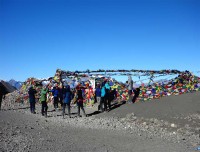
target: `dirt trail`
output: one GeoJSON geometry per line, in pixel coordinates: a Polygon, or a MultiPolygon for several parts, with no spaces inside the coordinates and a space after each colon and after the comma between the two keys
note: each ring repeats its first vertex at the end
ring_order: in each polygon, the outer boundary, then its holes
{"type": "Polygon", "coordinates": [[[10,97],[7,103],[3,107],[4,111],[0,111],[0,151],[24,152],[28,151],[32,152],[39,151],[46,151],[50,152],[57,151],[63,152],[68,151],[96,151],[100,152],[104,151],[123,152],[135,151],[140,152],[159,152],[163,151],[168,152],[191,152],[196,150],[194,149],[200,145],[199,129],[200,131],[200,115],[199,111],[200,103],[200,92],[190,94],[186,94],[181,96],[173,96],[157,100],[142,103],[115,105],[111,111],[107,113],[99,113],[96,107],[90,108],[86,108],[86,112],[90,116],[88,117],[77,118],[77,108],[72,108],[72,118],[71,119],[66,116],[65,119],[62,118],[61,111],[56,112],[52,111],[52,107],[50,106],[48,114],[48,119],[40,115],[40,105],[35,106],[37,114],[31,114],[28,107],[25,105],[13,105],[14,103],[10,97]],[[5,106],[10,104],[12,108],[7,107],[5,106]]]}
{"type": "Polygon", "coordinates": [[[140,136],[136,134],[130,134],[125,131],[110,130],[102,129],[73,128],[65,123],[65,120],[56,122],[36,115],[26,114],[19,112],[15,111],[2,111],[0,114],[0,131],[0,151],[13,151],[11,152],[20,151],[34,151],[57,151],[61,152],[68,151],[97,151],[101,152],[108,151],[122,151],[153,152],[158,152],[162,151],[169,152],[188,152],[188,149],[182,144],[178,143],[174,143],[164,140],[157,138],[148,138],[144,136],[140,136]]]}

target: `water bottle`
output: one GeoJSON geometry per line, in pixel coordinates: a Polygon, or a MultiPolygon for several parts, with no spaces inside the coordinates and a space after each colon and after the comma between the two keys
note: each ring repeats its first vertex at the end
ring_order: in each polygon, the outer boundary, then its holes
{"type": "Polygon", "coordinates": [[[196,150],[200,150],[200,146],[196,148],[196,150]]]}

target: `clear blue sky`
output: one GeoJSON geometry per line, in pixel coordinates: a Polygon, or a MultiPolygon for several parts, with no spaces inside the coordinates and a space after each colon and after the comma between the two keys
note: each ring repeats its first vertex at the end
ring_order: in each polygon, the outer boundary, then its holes
{"type": "Polygon", "coordinates": [[[102,69],[136,69],[151,70],[172,69],[196,71],[200,70],[200,0],[100,0],[0,0],[0,79],[7,80],[13,78],[17,80],[24,81],[29,77],[44,78],[49,77],[54,75],[57,68],[73,71],[91,69],[91,70],[102,69]]]}

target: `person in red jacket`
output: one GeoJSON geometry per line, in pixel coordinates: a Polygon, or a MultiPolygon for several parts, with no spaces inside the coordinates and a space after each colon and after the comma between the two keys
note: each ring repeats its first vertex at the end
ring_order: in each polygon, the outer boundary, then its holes
{"type": "Polygon", "coordinates": [[[82,109],[82,111],[85,117],[87,116],[84,109],[83,105],[83,101],[84,99],[82,90],[80,86],[77,86],[76,89],[77,102],[78,110],[78,116],[81,117],[80,113],[80,109],[82,109]]]}

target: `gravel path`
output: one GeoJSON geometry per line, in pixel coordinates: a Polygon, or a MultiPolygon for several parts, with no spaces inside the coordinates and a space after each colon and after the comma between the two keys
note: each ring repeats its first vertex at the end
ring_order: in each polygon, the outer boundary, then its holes
{"type": "Polygon", "coordinates": [[[80,118],[76,117],[77,113],[76,107],[72,108],[73,118],[67,118],[67,114],[64,120],[61,115],[61,111],[51,111],[52,107],[50,106],[48,114],[48,119],[40,115],[40,105],[36,106],[37,114],[31,114],[27,106],[14,103],[14,95],[7,98],[7,103],[3,105],[4,110],[0,112],[0,151],[14,151],[12,152],[19,151],[46,151],[96,151],[103,152],[112,151],[127,152],[131,151],[144,152],[159,152],[163,151],[168,152],[191,152],[196,150],[194,149],[200,145],[199,129],[200,131],[200,115],[198,112],[199,98],[200,93],[199,92],[192,94],[188,94],[181,96],[175,96],[169,99],[167,104],[167,98],[143,103],[129,104],[116,104],[113,110],[107,113],[98,113],[96,107],[90,108],[86,108],[86,112],[90,116],[80,118]],[[181,111],[188,110],[184,113],[181,111]]]}
{"type": "Polygon", "coordinates": [[[135,132],[130,133],[124,130],[98,129],[91,129],[93,124],[90,124],[91,128],[84,127],[80,127],[88,121],[84,118],[80,118],[76,120],[77,125],[68,125],[68,121],[60,119],[56,120],[52,118],[46,119],[36,114],[36,115],[27,114],[22,112],[14,111],[4,111],[0,113],[1,122],[0,120],[0,140],[0,151],[4,152],[11,151],[13,152],[18,151],[59,151],[97,151],[101,152],[108,151],[120,151],[155,152],[165,151],[166,152],[188,152],[189,149],[183,144],[170,142],[170,141],[154,137],[148,137],[146,134],[142,133],[139,134],[135,132]]]}

